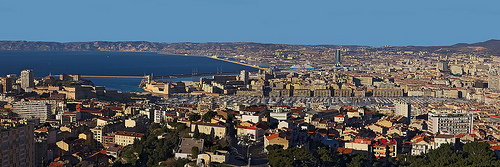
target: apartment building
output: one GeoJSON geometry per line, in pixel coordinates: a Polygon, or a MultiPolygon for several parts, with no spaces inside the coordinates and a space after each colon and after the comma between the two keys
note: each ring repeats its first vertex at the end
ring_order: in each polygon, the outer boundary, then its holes
{"type": "Polygon", "coordinates": [[[216,123],[206,123],[198,121],[199,122],[193,122],[191,125],[191,132],[194,132],[197,125],[200,133],[206,134],[208,135],[212,135],[212,137],[217,137],[221,138],[225,137],[226,133],[226,127],[223,125],[216,123]]]}
{"type": "Polygon", "coordinates": [[[0,166],[5,167],[14,167],[35,166],[34,157],[35,148],[34,147],[34,125],[28,124],[19,123],[15,122],[17,123],[2,124],[0,131],[0,141],[2,145],[0,151],[0,166]]]}
{"type": "Polygon", "coordinates": [[[373,96],[380,97],[402,97],[403,95],[403,90],[399,89],[374,89],[373,94],[373,96]]]}
{"type": "Polygon", "coordinates": [[[141,140],[141,139],[144,134],[140,133],[129,132],[119,131],[115,134],[115,143],[119,145],[124,146],[124,147],[128,145],[133,144],[135,139],[141,140]]]}
{"type": "Polygon", "coordinates": [[[13,104],[13,111],[18,117],[22,118],[33,119],[31,118],[39,119],[41,123],[45,123],[45,121],[51,113],[50,108],[50,104],[44,103],[46,102],[28,101],[20,101],[13,104]]]}
{"type": "Polygon", "coordinates": [[[453,114],[445,113],[439,113],[441,114],[429,112],[428,115],[429,124],[430,124],[429,130],[433,133],[442,132],[440,133],[457,134],[462,133],[466,134],[473,133],[473,117],[472,113],[462,114],[464,113],[451,113],[453,114]]]}

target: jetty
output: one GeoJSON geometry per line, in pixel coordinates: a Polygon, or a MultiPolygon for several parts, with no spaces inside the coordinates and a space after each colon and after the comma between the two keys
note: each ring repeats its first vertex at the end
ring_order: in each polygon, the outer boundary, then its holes
{"type": "Polygon", "coordinates": [[[217,60],[228,62],[241,65],[254,68],[261,70],[267,70],[267,68],[263,68],[255,65],[252,65],[248,64],[235,61],[228,60],[226,59],[222,59],[215,56],[207,56],[205,57],[211,58],[217,60]]]}

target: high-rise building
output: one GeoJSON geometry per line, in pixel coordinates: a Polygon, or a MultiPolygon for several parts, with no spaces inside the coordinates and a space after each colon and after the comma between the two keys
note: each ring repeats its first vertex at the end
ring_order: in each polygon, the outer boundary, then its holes
{"type": "Polygon", "coordinates": [[[24,89],[28,88],[29,87],[34,87],[34,75],[32,70],[26,69],[28,70],[25,70],[21,71],[21,88],[24,89]]]}
{"type": "Polygon", "coordinates": [[[448,64],[448,62],[438,62],[437,65],[437,69],[443,72],[445,72],[449,71],[448,64]]]}
{"type": "Polygon", "coordinates": [[[44,102],[26,101],[20,101],[13,104],[13,111],[17,116],[21,118],[32,119],[32,118],[39,119],[41,123],[45,123],[46,120],[51,112],[50,106],[51,105],[44,102]]]}
{"type": "Polygon", "coordinates": [[[240,81],[244,81],[245,86],[246,85],[250,83],[248,83],[249,81],[249,72],[245,70],[242,70],[240,73],[239,79],[240,81]]]}
{"type": "Polygon", "coordinates": [[[405,121],[404,122],[408,124],[410,123],[411,111],[411,104],[400,101],[399,101],[395,103],[395,115],[398,115],[406,117],[405,121]]]}
{"type": "Polygon", "coordinates": [[[9,124],[14,124],[9,126],[0,123],[0,140],[2,143],[2,149],[0,149],[0,167],[29,166],[35,166],[34,161],[34,154],[35,150],[34,141],[34,125],[30,124],[23,124],[18,122],[6,123],[9,124]]]}
{"type": "Polygon", "coordinates": [[[4,93],[7,93],[11,91],[12,89],[13,84],[14,80],[14,78],[10,77],[4,77],[6,78],[2,78],[1,81],[0,81],[3,87],[3,89],[2,89],[4,93]]]}
{"type": "Polygon", "coordinates": [[[336,50],[335,59],[335,63],[336,65],[340,65],[341,63],[341,54],[340,49],[338,49],[336,50]]]}
{"type": "Polygon", "coordinates": [[[438,133],[436,132],[451,134],[458,134],[462,133],[467,134],[473,133],[472,129],[473,127],[473,114],[469,113],[465,114],[466,113],[435,113],[429,112],[428,115],[429,124],[430,124],[429,130],[433,133],[438,133]]]}

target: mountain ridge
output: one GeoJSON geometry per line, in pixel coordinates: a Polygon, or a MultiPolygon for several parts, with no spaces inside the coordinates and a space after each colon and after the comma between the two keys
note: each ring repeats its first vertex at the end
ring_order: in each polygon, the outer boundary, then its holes
{"type": "Polygon", "coordinates": [[[6,40],[0,41],[0,50],[36,51],[104,51],[127,52],[152,52],[174,54],[207,55],[220,55],[253,54],[272,54],[276,51],[301,51],[305,50],[322,52],[334,49],[345,48],[405,48],[417,51],[419,50],[426,51],[438,51],[444,48],[450,50],[472,49],[481,50],[486,49],[487,52],[496,55],[500,55],[500,40],[493,39],[485,41],[467,44],[468,43],[459,43],[448,46],[392,46],[378,47],[355,45],[301,45],[281,44],[246,42],[213,42],[197,43],[191,42],[171,43],[159,42],[137,41],[118,41],[114,42],[110,41],[71,42],[57,42],[35,41],[8,41],[6,40]]]}

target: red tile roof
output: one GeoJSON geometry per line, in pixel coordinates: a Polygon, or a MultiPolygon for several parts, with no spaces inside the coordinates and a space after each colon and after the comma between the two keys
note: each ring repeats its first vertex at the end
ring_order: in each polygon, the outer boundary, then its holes
{"type": "Polygon", "coordinates": [[[48,132],[48,128],[45,127],[45,128],[36,129],[35,132],[38,132],[36,131],[41,132],[48,132]]]}
{"type": "Polygon", "coordinates": [[[339,111],[335,109],[330,109],[332,110],[324,110],[321,112],[325,113],[335,112],[339,111]]]}
{"type": "Polygon", "coordinates": [[[114,135],[118,135],[125,136],[137,137],[141,138],[144,134],[140,133],[129,132],[119,131],[114,135]]]}
{"type": "Polygon", "coordinates": [[[354,149],[346,148],[339,147],[337,150],[340,154],[351,154],[353,150],[354,149]]]}
{"type": "Polygon", "coordinates": [[[208,126],[221,127],[226,127],[222,125],[217,123],[207,123],[199,121],[195,122],[193,122],[193,124],[200,125],[208,126]]]}
{"type": "Polygon", "coordinates": [[[276,133],[269,136],[266,136],[267,140],[272,140],[278,138],[287,139],[285,140],[290,140],[291,138],[291,137],[281,133],[276,133]]]}
{"type": "Polygon", "coordinates": [[[500,151],[500,145],[495,145],[497,146],[492,146],[491,148],[492,150],[496,150],[500,151]]]}
{"type": "Polygon", "coordinates": [[[109,119],[104,117],[102,117],[98,118],[98,119],[106,121],[109,121],[109,119]]]}
{"type": "Polygon", "coordinates": [[[51,167],[63,167],[64,165],[64,163],[54,162],[53,162],[48,166],[51,167]]]}
{"type": "Polygon", "coordinates": [[[345,117],[341,114],[340,114],[334,117],[344,118],[345,117]]]}
{"type": "Polygon", "coordinates": [[[461,138],[467,135],[463,133],[461,133],[455,136],[458,138],[461,138]]]}

